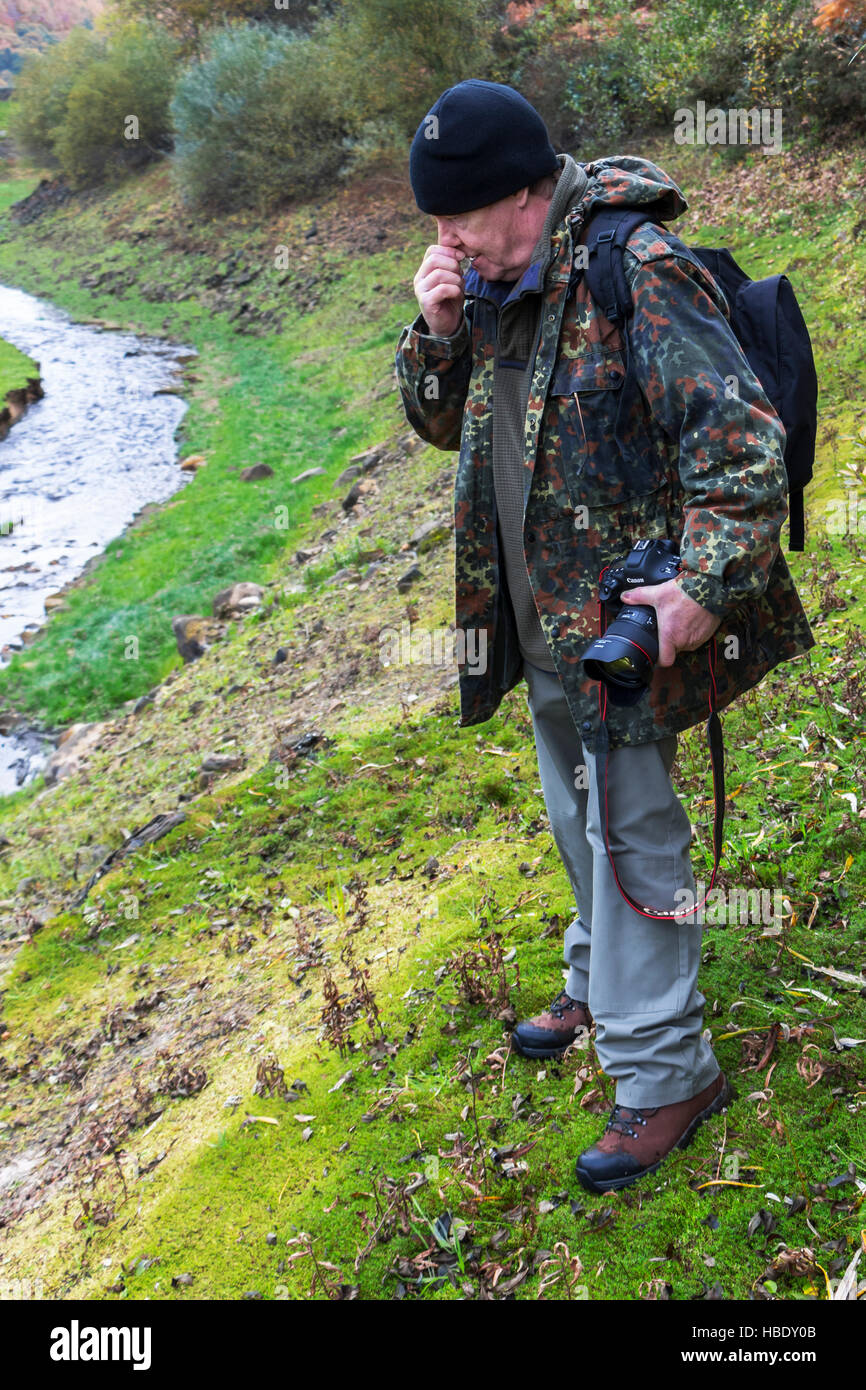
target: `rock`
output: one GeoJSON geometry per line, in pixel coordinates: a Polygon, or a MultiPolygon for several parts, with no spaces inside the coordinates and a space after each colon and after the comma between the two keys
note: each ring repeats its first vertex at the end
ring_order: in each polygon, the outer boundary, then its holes
{"type": "Polygon", "coordinates": [[[44,772],[46,786],[50,786],[77,772],[84,761],[97,747],[107,726],[103,723],[74,723],[65,730],[56,749],[47,762],[44,772]]]}
{"type": "Polygon", "coordinates": [[[141,713],[145,708],[154,703],[155,699],[155,689],[138,698],[132,705],[132,711],[135,715],[141,713]]]}
{"type": "Polygon", "coordinates": [[[451,523],[449,518],[442,517],[424,523],[409,537],[409,544],[421,553],[434,547],[446,539],[450,532],[451,523]]]}
{"type": "Polygon", "coordinates": [[[351,465],[343,470],[336,480],[335,487],[342,487],[361,475],[363,469],[358,465],[351,465]]]}
{"type": "Polygon", "coordinates": [[[206,757],[200,767],[199,771],[204,774],[240,770],[245,764],[245,757],[241,755],[211,754],[206,757]]]}
{"type": "Polygon", "coordinates": [[[325,469],[318,467],[313,467],[303,471],[299,474],[294,476],[291,480],[292,484],[297,484],[312,478],[325,474],[325,469]]]}
{"type": "Polygon", "coordinates": [[[273,658],[273,664],[278,665],[284,663],[288,658],[289,653],[286,648],[280,647],[277,650],[273,658]]]}
{"type": "Polygon", "coordinates": [[[382,559],[384,554],[383,549],[379,546],[359,549],[356,556],[358,563],[369,563],[382,559]]]}
{"type": "Polygon", "coordinates": [[[412,432],[402,437],[399,442],[403,451],[410,454],[414,453],[425,447],[427,441],[412,432]]]}
{"type": "Polygon", "coordinates": [[[422,572],[419,565],[414,564],[401,575],[397,582],[398,591],[404,592],[410,588],[421,576],[422,572]]]}
{"type": "Polygon", "coordinates": [[[190,472],[194,472],[205,466],[207,461],[205,455],[200,453],[188,456],[181,462],[180,467],[181,471],[190,472]]]}
{"type": "Polygon", "coordinates": [[[358,454],[349,459],[350,464],[357,464],[365,473],[378,465],[381,460],[386,448],[382,443],[358,454]]]}
{"type": "Polygon", "coordinates": [[[345,582],[357,582],[360,577],[359,572],[354,567],[343,567],[325,581],[323,587],[328,587],[345,582]]]}
{"type": "Polygon", "coordinates": [[[298,549],[295,553],[295,559],[298,564],[305,564],[317,554],[321,553],[322,547],[318,546],[312,549],[298,549]]]}
{"type": "Polygon", "coordinates": [[[375,481],[371,479],[361,479],[355,483],[341,503],[343,510],[347,512],[356,506],[361,497],[375,490],[376,486],[375,481]]]}
{"type": "Polygon", "coordinates": [[[141,848],[156,841],[186,820],[186,813],[178,809],[170,813],[159,813],[143,826],[138,827],[129,833],[121,827],[121,833],[125,837],[121,846],[111,852],[93,872],[82,889],[72,899],[71,906],[78,906],[85,901],[92,886],[120,861],[141,848]]]}
{"type": "Polygon", "coordinates": [[[65,599],[62,593],[47,595],[44,600],[45,613],[58,610],[66,607],[65,599]]]}
{"type": "Polygon", "coordinates": [[[190,662],[202,656],[208,648],[225,635],[225,628],[208,618],[200,615],[179,615],[172,618],[172,627],[180,654],[185,662],[190,662]]]}
{"type": "Polygon", "coordinates": [[[314,506],[311,510],[311,514],[317,516],[325,515],[334,509],[339,505],[335,500],[328,500],[314,506]]]}
{"type": "Polygon", "coordinates": [[[225,619],[240,617],[261,605],[264,594],[263,587],[252,582],[238,582],[219,592],[213,600],[212,611],[214,617],[225,619]]]}
{"type": "Polygon", "coordinates": [[[241,481],[255,481],[264,479],[274,475],[274,470],[269,465],[262,463],[258,463],[242,470],[240,474],[241,481]]]}

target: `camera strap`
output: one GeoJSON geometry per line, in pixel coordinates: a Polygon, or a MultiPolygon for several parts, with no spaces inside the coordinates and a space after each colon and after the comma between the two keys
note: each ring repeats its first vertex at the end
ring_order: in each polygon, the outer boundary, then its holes
{"type": "Polygon", "coordinates": [[[610,750],[610,739],[606,720],[607,694],[602,686],[600,690],[601,722],[595,743],[596,775],[606,851],[616,885],[621,895],[635,911],[643,916],[658,920],[674,920],[692,915],[703,907],[714,884],[722,854],[725,804],[724,754],[722,728],[716,706],[715,663],[715,635],[708,643],[708,658],[710,678],[709,695],[709,715],[705,728],[713,776],[714,800],[713,850],[714,858],[712,875],[706,894],[700,902],[679,910],[654,908],[637,902],[623,886],[618,877],[609,839],[610,805],[608,782],[608,762],[610,750]]]}

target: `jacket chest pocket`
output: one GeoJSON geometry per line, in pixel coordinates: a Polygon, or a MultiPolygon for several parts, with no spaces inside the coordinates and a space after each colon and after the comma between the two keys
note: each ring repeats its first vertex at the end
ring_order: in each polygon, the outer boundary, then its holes
{"type": "Polygon", "coordinates": [[[544,419],[544,456],[553,479],[568,493],[572,505],[590,508],[612,508],[655,492],[665,481],[664,462],[654,454],[644,428],[644,404],[637,382],[626,383],[624,354],[619,350],[558,360],[552,379],[544,419]]]}

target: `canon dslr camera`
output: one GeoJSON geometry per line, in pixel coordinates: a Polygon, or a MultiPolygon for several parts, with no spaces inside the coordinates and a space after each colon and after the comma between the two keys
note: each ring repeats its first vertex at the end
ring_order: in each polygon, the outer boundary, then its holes
{"type": "Polygon", "coordinates": [[[606,684],[614,703],[634,703],[641,697],[651,682],[659,651],[656,611],[651,606],[622,604],[619,597],[626,589],[661,584],[675,577],[679,570],[679,551],[676,543],[670,539],[638,540],[624,562],[605,569],[599,584],[599,596],[610,620],[602,636],[593,641],[582,656],[587,676],[606,684]]]}

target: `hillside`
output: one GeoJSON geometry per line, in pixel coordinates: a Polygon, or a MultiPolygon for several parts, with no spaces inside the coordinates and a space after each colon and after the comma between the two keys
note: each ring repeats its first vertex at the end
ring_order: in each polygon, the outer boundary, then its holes
{"type": "MultiPolygon", "coordinates": [[[[204,458],[190,485],[115,541],[0,682],[0,701],[50,724],[90,723],[79,770],[50,788],[37,782],[1,804],[0,1255],[4,1276],[40,1281],[48,1298],[824,1298],[860,1246],[864,1072],[864,716],[866,524],[858,521],[866,464],[859,407],[866,384],[864,150],[848,148],[715,165],[707,152],[671,144],[642,150],[677,177],[691,201],[677,232],[702,245],[728,245],[753,274],[789,272],[812,332],[822,389],[818,479],[810,490],[807,553],[791,560],[819,644],[812,656],[783,668],[725,716],[729,798],[723,886],[784,891],[785,921],[707,925],[701,983],[714,1045],[738,1092],[734,1104],[647,1183],[598,1199],[576,1187],[573,1158],[599,1132],[612,1095],[589,1038],[563,1061],[539,1068],[509,1053],[506,1023],[544,1006],[560,987],[560,935],[573,907],[545,818],[522,685],[481,729],[459,730],[452,666],[380,662],[383,629],[440,632],[453,618],[452,456],[435,452],[408,432],[392,377],[398,331],[415,313],[410,280],[430,236],[401,175],[386,174],[265,221],[242,216],[207,223],[183,213],[160,166],[110,192],[72,199],[28,224],[0,219],[0,278],[85,316],[193,343],[181,453],[204,458]],[[200,659],[182,665],[170,620],[179,613],[209,617],[215,593],[238,581],[261,585],[263,601],[247,617],[227,618],[200,659]],[[159,816],[177,818],[167,835],[136,849],[132,836],[159,816]],[[846,535],[826,528],[841,495],[855,506],[846,535]],[[128,635],[140,636],[138,661],[118,657],[128,635]],[[260,462],[273,474],[247,483],[240,471],[260,462]]],[[[682,739],[676,776],[695,827],[694,869],[709,878],[711,801],[700,729],[682,739]]]]}

